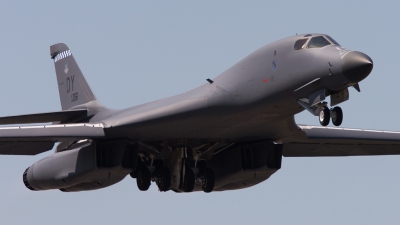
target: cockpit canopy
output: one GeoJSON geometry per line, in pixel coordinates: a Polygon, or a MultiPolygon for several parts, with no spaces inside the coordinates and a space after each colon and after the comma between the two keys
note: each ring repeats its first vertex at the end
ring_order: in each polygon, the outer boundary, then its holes
{"type": "Polygon", "coordinates": [[[330,45],[336,45],[340,46],[340,44],[334,40],[334,39],[327,35],[321,35],[313,36],[308,34],[308,35],[303,36],[306,38],[302,38],[296,41],[294,45],[294,49],[295,51],[305,49],[317,48],[321,48],[330,45]]]}

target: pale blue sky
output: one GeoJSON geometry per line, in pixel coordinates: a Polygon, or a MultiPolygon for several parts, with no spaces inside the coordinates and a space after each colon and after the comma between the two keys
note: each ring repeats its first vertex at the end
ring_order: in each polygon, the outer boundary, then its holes
{"type": "MultiPolygon", "coordinates": [[[[66,2],[42,1],[23,3],[16,1],[0,1],[0,116],[61,110],[53,64],[49,54],[49,46],[62,41],[69,46],[91,87],[102,104],[112,108],[122,108],[181,93],[204,83],[206,78],[213,78],[259,47],[279,39],[299,33],[327,33],[345,47],[367,53],[374,60],[374,69],[371,75],[360,84],[362,92],[350,91],[350,101],[341,104],[344,111],[343,127],[400,130],[399,107],[400,19],[398,1],[305,1],[244,1],[240,3],[228,1],[122,1],[106,3],[98,1],[70,1],[66,2]]],[[[283,158],[282,169],[265,182],[248,189],[228,192],[179,194],[173,192],[159,193],[153,184],[148,192],[138,192],[135,180],[128,177],[114,186],[97,191],[73,193],[55,191],[31,192],[22,184],[22,173],[29,165],[53,152],[49,152],[36,156],[0,156],[0,224],[243,224],[247,223],[272,224],[400,224],[400,156],[329,158],[283,158]]],[[[304,112],[296,116],[296,122],[303,124],[318,124],[318,119],[304,112]]]]}

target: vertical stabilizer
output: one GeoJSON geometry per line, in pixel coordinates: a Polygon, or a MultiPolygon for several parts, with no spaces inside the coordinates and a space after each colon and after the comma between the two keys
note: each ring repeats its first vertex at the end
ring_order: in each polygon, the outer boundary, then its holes
{"type": "Polygon", "coordinates": [[[51,57],[54,61],[57,78],[59,93],[62,109],[63,110],[67,110],[79,105],[82,105],[90,102],[94,102],[98,103],[96,98],[93,93],[86,81],[71,52],[67,46],[62,43],[51,45],[50,50],[51,57]]]}

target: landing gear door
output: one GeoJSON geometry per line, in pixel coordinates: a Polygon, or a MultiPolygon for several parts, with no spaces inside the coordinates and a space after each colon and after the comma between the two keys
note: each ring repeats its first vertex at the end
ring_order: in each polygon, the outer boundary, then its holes
{"type": "Polygon", "coordinates": [[[339,104],[345,101],[349,100],[349,92],[347,88],[341,91],[337,92],[336,92],[332,94],[331,95],[331,106],[334,106],[339,104]]]}
{"type": "Polygon", "coordinates": [[[314,105],[325,100],[325,88],[314,92],[309,95],[309,105],[313,106],[314,105]]]}

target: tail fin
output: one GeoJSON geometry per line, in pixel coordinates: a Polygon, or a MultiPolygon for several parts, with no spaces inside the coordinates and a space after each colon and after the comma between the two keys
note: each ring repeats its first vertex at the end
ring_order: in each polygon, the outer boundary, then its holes
{"type": "Polygon", "coordinates": [[[60,43],[50,46],[50,53],[51,57],[54,61],[56,73],[62,110],[67,110],[79,105],[83,105],[90,102],[96,103],[93,105],[100,105],[85,79],[72,54],[68,47],[64,43],[60,43]]]}

